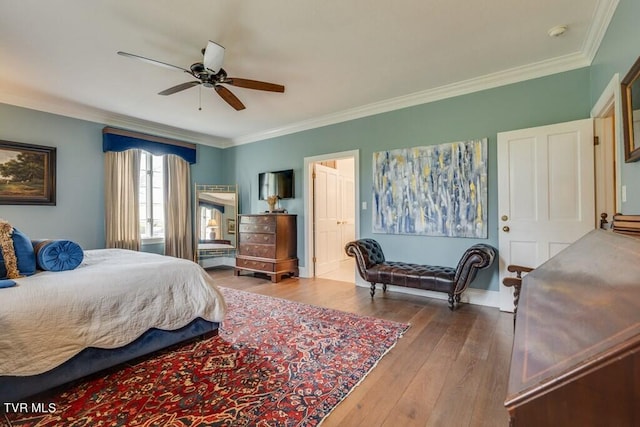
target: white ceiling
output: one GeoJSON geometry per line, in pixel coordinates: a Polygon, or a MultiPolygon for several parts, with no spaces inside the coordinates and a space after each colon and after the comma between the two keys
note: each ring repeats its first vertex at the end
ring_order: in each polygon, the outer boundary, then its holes
{"type": "Polygon", "coordinates": [[[220,147],[244,143],[386,111],[589,65],[619,0],[372,0],[191,0],[184,2],[172,0],[0,0],[0,102],[220,147]],[[227,86],[248,107],[239,113],[226,104],[213,90],[198,86],[170,96],[158,96],[157,92],[194,79],[186,74],[117,55],[120,50],[186,68],[203,59],[200,51],[210,39],[226,47],[224,66],[229,75],[286,85],[284,94],[227,86]],[[563,36],[552,38],[546,33],[551,27],[563,24],[570,28],[563,36]]]}

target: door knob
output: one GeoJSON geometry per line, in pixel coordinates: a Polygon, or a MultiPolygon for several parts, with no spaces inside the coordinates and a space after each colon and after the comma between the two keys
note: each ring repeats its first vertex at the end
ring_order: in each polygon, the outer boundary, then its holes
{"type": "Polygon", "coordinates": [[[503,215],[501,218],[502,221],[506,221],[508,220],[508,216],[507,215],[503,215]]]}
{"type": "Polygon", "coordinates": [[[511,229],[507,226],[505,226],[501,229],[505,232],[509,232],[510,230],[511,229]]]}

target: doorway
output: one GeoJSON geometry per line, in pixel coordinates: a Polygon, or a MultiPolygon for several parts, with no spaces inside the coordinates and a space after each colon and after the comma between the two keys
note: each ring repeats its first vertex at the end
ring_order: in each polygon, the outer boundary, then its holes
{"type": "Polygon", "coordinates": [[[309,276],[341,281],[355,283],[355,261],[346,255],[344,248],[346,243],[356,238],[359,220],[357,215],[358,197],[358,151],[328,154],[305,159],[305,165],[307,188],[305,204],[307,213],[305,217],[307,250],[306,260],[309,276]]]}
{"type": "Polygon", "coordinates": [[[617,149],[622,127],[620,120],[620,88],[619,75],[615,74],[592,109],[591,115],[594,119],[594,133],[597,138],[595,148],[596,213],[597,226],[608,228],[615,213],[621,211],[621,202],[624,202],[624,192],[620,185],[620,170],[618,166],[622,156],[617,149]]]}

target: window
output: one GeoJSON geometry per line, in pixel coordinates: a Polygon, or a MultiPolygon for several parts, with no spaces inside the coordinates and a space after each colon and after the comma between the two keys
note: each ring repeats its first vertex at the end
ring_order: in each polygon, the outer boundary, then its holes
{"type": "Polygon", "coordinates": [[[140,232],[142,240],[159,239],[164,239],[164,209],[163,188],[164,184],[163,169],[163,156],[156,156],[142,150],[140,161],[140,173],[139,177],[140,181],[139,208],[140,228],[140,232]]]}

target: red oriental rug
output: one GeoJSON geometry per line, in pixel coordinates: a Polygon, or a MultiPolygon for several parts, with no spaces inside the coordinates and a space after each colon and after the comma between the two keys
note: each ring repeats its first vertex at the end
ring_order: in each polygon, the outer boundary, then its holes
{"type": "Polygon", "coordinates": [[[136,364],[74,386],[46,399],[47,403],[55,405],[55,412],[46,414],[7,414],[11,426],[304,426],[317,426],[369,372],[407,329],[408,325],[298,303],[222,287],[229,309],[218,336],[165,351],[136,364]]]}

